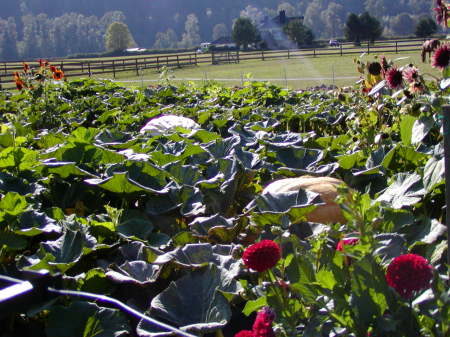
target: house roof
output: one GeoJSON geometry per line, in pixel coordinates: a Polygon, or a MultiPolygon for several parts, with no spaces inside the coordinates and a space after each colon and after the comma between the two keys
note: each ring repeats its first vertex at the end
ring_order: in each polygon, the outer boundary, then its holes
{"type": "Polygon", "coordinates": [[[260,29],[264,29],[277,28],[283,26],[293,20],[300,19],[298,20],[303,20],[304,18],[303,16],[287,17],[284,10],[283,10],[279,12],[279,14],[275,17],[270,19],[267,17],[264,18],[260,24],[260,29]]]}
{"type": "Polygon", "coordinates": [[[226,36],[228,37],[221,37],[211,42],[211,44],[217,45],[226,44],[233,44],[235,43],[230,36],[226,36]]]}

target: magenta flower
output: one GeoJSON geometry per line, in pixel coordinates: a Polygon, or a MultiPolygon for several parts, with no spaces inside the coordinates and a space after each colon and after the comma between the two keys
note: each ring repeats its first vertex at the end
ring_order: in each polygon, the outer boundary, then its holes
{"type": "Polygon", "coordinates": [[[433,55],[431,63],[432,67],[439,68],[442,70],[446,68],[449,64],[450,58],[450,50],[448,44],[444,44],[438,48],[433,55]]]}
{"type": "Polygon", "coordinates": [[[408,83],[412,83],[419,79],[419,73],[417,68],[411,65],[409,66],[403,70],[403,77],[408,83]]]}
{"type": "Polygon", "coordinates": [[[390,89],[396,89],[402,86],[402,82],[403,78],[402,72],[397,68],[395,67],[391,67],[386,71],[385,78],[390,89]]]}
{"type": "Polygon", "coordinates": [[[443,26],[446,28],[448,28],[447,20],[448,18],[448,9],[445,3],[444,4],[442,0],[437,0],[436,2],[436,6],[438,7],[433,8],[433,12],[434,11],[436,16],[436,20],[438,24],[443,26]]]}

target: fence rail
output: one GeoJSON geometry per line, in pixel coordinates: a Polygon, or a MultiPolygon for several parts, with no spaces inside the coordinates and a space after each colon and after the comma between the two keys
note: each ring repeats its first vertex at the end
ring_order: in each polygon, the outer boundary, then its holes
{"type": "MultiPolygon", "coordinates": [[[[375,44],[366,43],[356,47],[350,43],[343,43],[336,47],[311,48],[303,49],[251,51],[243,52],[238,51],[230,52],[215,52],[203,54],[197,53],[186,53],[162,55],[150,55],[135,57],[115,58],[96,60],[78,60],[60,59],[50,60],[51,64],[61,68],[64,72],[66,77],[77,77],[107,74],[112,74],[114,79],[119,72],[133,72],[138,76],[146,69],[154,69],[158,70],[163,67],[178,68],[203,64],[219,64],[226,54],[226,63],[237,63],[242,61],[259,60],[264,61],[268,60],[326,56],[346,55],[366,53],[395,53],[416,51],[420,49],[423,43],[423,39],[411,39],[407,40],[391,40],[379,41],[375,44]]],[[[23,70],[22,62],[1,62],[0,67],[0,84],[14,83],[13,76],[14,72],[23,70]]],[[[38,66],[36,61],[27,62],[33,68],[38,66]]]]}

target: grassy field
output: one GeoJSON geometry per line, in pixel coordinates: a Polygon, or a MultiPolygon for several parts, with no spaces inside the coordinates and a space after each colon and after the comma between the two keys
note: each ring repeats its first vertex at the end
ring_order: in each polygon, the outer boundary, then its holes
{"type": "MultiPolygon", "coordinates": [[[[345,86],[352,85],[360,78],[353,59],[358,58],[365,60],[374,60],[375,54],[361,56],[355,55],[310,57],[272,60],[262,61],[258,60],[252,61],[243,61],[238,64],[202,65],[177,69],[173,69],[168,72],[170,82],[177,83],[191,81],[197,83],[213,80],[220,82],[227,86],[242,85],[247,79],[266,81],[293,89],[302,89],[323,84],[328,85],[345,86]]],[[[144,69],[139,77],[133,72],[118,73],[115,80],[122,83],[126,86],[133,86],[144,87],[150,84],[154,84],[161,80],[160,73],[154,70],[144,69]]],[[[422,74],[426,74],[425,78],[432,79],[428,74],[439,76],[439,72],[427,63],[422,63],[419,52],[412,53],[386,54],[387,59],[392,59],[397,66],[401,66],[411,63],[419,67],[422,74]]],[[[112,78],[112,76],[98,76],[98,78],[112,78]]]]}
{"type": "MultiPolygon", "coordinates": [[[[328,85],[344,86],[353,85],[359,78],[354,59],[359,58],[365,61],[374,59],[377,54],[375,49],[374,53],[367,54],[339,55],[331,55],[314,57],[310,56],[306,57],[280,58],[268,60],[248,60],[235,64],[228,64],[212,65],[208,63],[199,65],[173,69],[169,70],[166,77],[174,84],[190,81],[199,84],[212,80],[222,83],[227,86],[241,85],[248,79],[268,82],[293,89],[303,89],[323,84],[328,85]]],[[[94,75],[95,78],[109,79],[119,82],[128,87],[145,87],[151,84],[157,84],[161,80],[161,74],[154,69],[142,69],[138,77],[135,71],[117,72],[115,80],[112,74],[104,74],[94,75]]],[[[397,66],[401,66],[412,63],[419,67],[422,74],[429,74],[439,77],[439,72],[428,64],[421,62],[419,50],[414,52],[384,53],[388,59],[392,59],[397,66]]],[[[5,84],[5,88],[13,87],[13,84],[5,84]]],[[[431,79],[431,76],[426,75],[425,78],[431,79]]]]}

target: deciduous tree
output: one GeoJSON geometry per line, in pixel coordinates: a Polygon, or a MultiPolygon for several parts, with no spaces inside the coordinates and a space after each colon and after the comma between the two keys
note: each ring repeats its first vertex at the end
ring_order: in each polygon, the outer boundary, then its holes
{"type": "Polygon", "coordinates": [[[284,28],[284,31],[292,41],[296,43],[299,48],[306,45],[311,45],[314,39],[314,36],[311,29],[306,26],[298,19],[290,21],[284,28]]]}
{"type": "Polygon", "coordinates": [[[212,36],[213,40],[216,40],[221,37],[225,37],[229,35],[228,30],[225,24],[224,23],[220,23],[216,25],[215,25],[213,29],[213,33],[212,36]]]}
{"type": "Polygon", "coordinates": [[[191,48],[198,45],[200,42],[199,26],[199,22],[197,16],[192,13],[187,16],[187,18],[185,24],[185,31],[182,36],[182,40],[178,44],[180,48],[191,48]]]}
{"type": "Polygon", "coordinates": [[[234,22],[232,33],[232,38],[238,47],[243,46],[246,50],[249,44],[256,43],[259,39],[259,34],[257,29],[249,18],[241,17],[234,22]]]}
{"type": "Polygon", "coordinates": [[[134,45],[135,43],[133,38],[126,24],[121,22],[112,22],[108,27],[105,37],[105,46],[106,50],[111,51],[118,51],[126,49],[134,45]]]}

